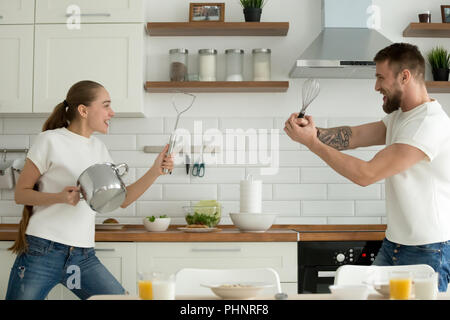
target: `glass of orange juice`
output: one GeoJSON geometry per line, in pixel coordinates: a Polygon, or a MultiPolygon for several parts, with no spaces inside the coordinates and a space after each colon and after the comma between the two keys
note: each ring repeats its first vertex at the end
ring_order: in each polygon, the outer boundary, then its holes
{"type": "Polygon", "coordinates": [[[138,275],[138,283],[139,297],[144,300],[153,300],[153,292],[152,283],[153,273],[139,272],[138,275]]]}
{"type": "Polygon", "coordinates": [[[410,299],[411,295],[412,279],[412,273],[408,271],[394,271],[390,273],[389,281],[390,293],[390,299],[397,300],[406,300],[410,299]]]}

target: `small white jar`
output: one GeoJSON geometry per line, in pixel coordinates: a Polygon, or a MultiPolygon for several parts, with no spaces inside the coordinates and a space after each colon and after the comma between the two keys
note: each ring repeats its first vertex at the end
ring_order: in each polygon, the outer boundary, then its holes
{"type": "Polygon", "coordinates": [[[253,81],[270,81],[271,75],[271,49],[253,49],[252,54],[253,52],[253,81]]]}
{"type": "Polygon", "coordinates": [[[216,68],[217,54],[217,50],[213,49],[201,49],[198,51],[199,55],[199,81],[216,81],[216,68]]]}
{"type": "Polygon", "coordinates": [[[226,61],[226,81],[243,81],[243,60],[244,50],[240,49],[225,49],[226,61]]]}

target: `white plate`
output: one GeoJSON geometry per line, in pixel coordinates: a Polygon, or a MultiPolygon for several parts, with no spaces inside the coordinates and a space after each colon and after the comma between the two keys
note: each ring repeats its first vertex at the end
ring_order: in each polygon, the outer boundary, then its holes
{"type": "Polygon", "coordinates": [[[95,227],[96,230],[119,230],[124,228],[125,226],[125,224],[96,224],[95,227]]]}
{"type": "Polygon", "coordinates": [[[216,231],[220,231],[222,229],[216,228],[195,228],[179,227],[178,230],[186,232],[195,233],[204,233],[216,231]]]}
{"type": "Polygon", "coordinates": [[[273,284],[261,282],[240,282],[236,283],[230,282],[226,282],[222,283],[201,284],[201,286],[209,288],[219,297],[225,299],[253,299],[265,288],[273,287],[273,284]],[[239,285],[243,285],[236,287],[232,286],[223,286],[226,285],[239,285]]]}

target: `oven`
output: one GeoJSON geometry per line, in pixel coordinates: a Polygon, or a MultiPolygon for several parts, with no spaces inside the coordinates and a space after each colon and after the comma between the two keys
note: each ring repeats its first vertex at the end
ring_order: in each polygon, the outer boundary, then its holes
{"type": "Polygon", "coordinates": [[[375,241],[302,241],[298,242],[298,293],[329,293],[329,286],[334,284],[334,277],[338,267],[345,264],[364,265],[371,265],[375,258],[382,243],[380,239],[375,241]]]}

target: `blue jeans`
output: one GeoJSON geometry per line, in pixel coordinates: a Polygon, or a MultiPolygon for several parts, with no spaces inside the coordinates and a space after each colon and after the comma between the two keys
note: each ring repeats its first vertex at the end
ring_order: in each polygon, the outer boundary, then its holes
{"type": "Polygon", "coordinates": [[[373,264],[373,265],[384,266],[402,265],[421,264],[426,264],[431,266],[435,271],[439,273],[439,291],[445,292],[450,281],[450,241],[414,246],[402,245],[391,242],[385,238],[373,264]]]}
{"type": "Polygon", "coordinates": [[[45,299],[51,289],[59,283],[63,284],[81,299],[86,299],[93,295],[102,294],[124,294],[125,290],[121,285],[96,257],[94,248],[85,248],[73,247],[34,236],[26,235],[29,247],[28,252],[18,255],[11,269],[6,296],[6,300],[40,300],[45,299]]]}

